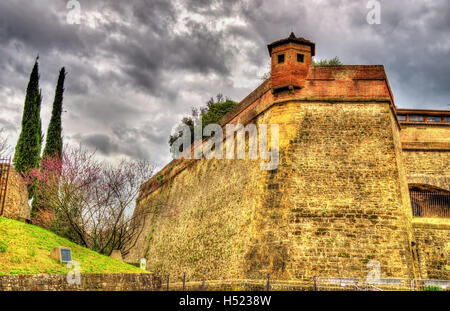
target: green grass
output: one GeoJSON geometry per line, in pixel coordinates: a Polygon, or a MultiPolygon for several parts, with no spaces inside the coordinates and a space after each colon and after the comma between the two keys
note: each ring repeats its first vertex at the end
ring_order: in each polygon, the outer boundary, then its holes
{"type": "Polygon", "coordinates": [[[51,232],[36,226],[5,218],[0,217],[0,275],[17,274],[36,274],[40,273],[57,274],[65,274],[71,270],[65,265],[50,257],[50,252],[54,247],[59,246],[70,247],[72,251],[72,258],[80,263],[82,273],[140,273],[145,272],[138,268],[115,259],[100,254],[76,244],[51,232]]]}

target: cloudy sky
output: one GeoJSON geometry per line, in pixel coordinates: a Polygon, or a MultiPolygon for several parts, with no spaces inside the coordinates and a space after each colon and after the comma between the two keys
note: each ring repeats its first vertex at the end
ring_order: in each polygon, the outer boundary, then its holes
{"type": "Polygon", "coordinates": [[[14,145],[19,132],[26,86],[36,55],[40,56],[40,71],[43,100],[42,117],[44,134],[48,124],[59,67],[64,66],[68,72],[64,103],[63,125],[65,142],[82,145],[96,150],[100,157],[115,159],[123,156],[150,160],[160,167],[169,161],[168,136],[178,121],[190,111],[190,107],[204,104],[210,97],[220,93],[239,101],[261,83],[261,77],[268,69],[269,59],[266,44],[288,36],[291,31],[316,43],[316,59],[338,57],[346,64],[384,64],[398,106],[413,108],[450,109],[450,5],[448,0],[381,0],[381,25],[369,25],[366,18],[368,11],[366,0],[310,0],[306,1],[244,0],[182,0],[174,1],[158,0],[96,1],[80,0],[80,24],[67,23],[67,15],[74,12],[69,0],[0,0],[0,126],[8,131],[10,143],[14,145]]]}

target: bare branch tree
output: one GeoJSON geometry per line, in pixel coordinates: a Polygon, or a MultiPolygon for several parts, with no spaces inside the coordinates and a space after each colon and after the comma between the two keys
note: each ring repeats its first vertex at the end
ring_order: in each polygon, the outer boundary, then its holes
{"type": "Polygon", "coordinates": [[[75,242],[99,252],[108,255],[115,249],[120,249],[125,256],[131,247],[142,231],[138,221],[133,221],[133,218],[145,216],[133,212],[140,185],[149,179],[153,172],[153,167],[148,161],[136,161],[122,160],[116,165],[99,162],[92,154],[82,148],[76,148],[66,147],[63,153],[63,159],[49,157],[42,160],[40,170],[34,170],[30,173],[29,180],[37,180],[37,185],[42,203],[39,211],[34,211],[34,222],[70,239],[75,242]]]}
{"type": "Polygon", "coordinates": [[[8,137],[6,133],[4,128],[1,128],[0,131],[0,156],[1,158],[9,156],[10,152],[10,147],[8,143],[8,137]]]}

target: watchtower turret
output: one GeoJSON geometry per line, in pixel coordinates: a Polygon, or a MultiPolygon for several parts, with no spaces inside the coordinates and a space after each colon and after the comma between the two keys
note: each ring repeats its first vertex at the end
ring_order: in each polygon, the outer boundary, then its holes
{"type": "Polygon", "coordinates": [[[298,89],[302,88],[312,61],[312,58],[315,54],[315,43],[300,37],[296,37],[294,33],[292,32],[289,37],[272,43],[267,46],[271,57],[271,83],[273,92],[290,89],[298,89]]]}

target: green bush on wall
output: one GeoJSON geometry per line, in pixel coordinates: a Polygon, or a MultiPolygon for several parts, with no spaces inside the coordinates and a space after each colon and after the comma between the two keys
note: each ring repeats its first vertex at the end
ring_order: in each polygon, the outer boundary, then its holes
{"type": "Polygon", "coordinates": [[[439,286],[429,285],[431,286],[426,286],[424,289],[424,291],[442,291],[442,288],[439,286]]]}

